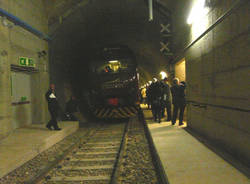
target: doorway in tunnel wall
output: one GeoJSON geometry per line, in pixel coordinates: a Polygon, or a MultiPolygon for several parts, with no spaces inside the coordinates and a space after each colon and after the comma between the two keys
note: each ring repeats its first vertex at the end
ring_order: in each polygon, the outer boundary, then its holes
{"type": "Polygon", "coordinates": [[[15,129],[32,123],[32,119],[31,98],[31,74],[23,73],[25,72],[20,72],[12,71],[11,74],[11,86],[12,106],[12,127],[15,129]]]}
{"type": "MultiPolygon", "coordinates": [[[[186,62],[185,58],[182,58],[181,60],[176,63],[174,67],[175,73],[175,77],[179,78],[180,83],[181,81],[185,81],[186,83],[186,62]]],[[[187,119],[187,108],[186,106],[184,113],[184,121],[188,120],[187,119]]]]}
{"type": "Polygon", "coordinates": [[[184,57],[182,60],[178,61],[175,65],[175,77],[179,78],[180,81],[186,81],[186,62],[184,57]]]}

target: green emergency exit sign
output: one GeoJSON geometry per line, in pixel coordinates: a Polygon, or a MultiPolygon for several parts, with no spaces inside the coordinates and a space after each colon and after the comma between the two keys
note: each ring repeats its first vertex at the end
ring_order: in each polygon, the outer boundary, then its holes
{"type": "Polygon", "coordinates": [[[23,66],[34,67],[35,67],[35,63],[33,59],[32,58],[24,57],[20,57],[19,60],[19,65],[23,66]]]}

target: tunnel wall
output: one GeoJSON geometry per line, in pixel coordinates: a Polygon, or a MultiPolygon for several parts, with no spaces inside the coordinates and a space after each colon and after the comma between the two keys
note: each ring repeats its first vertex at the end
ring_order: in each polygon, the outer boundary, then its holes
{"type": "MultiPolygon", "coordinates": [[[[48,49],[48,45],[47,41],[41,39],[26,30],[20,26],[18,26],[9,20],[5,20],[0,16],[1,21],[0,24],[0,123],[0,139],[3,138],[9,134],[16,128],[22,127],[34,123],[45,123],[48,119],[47,104],[44,95],[48,87],[48,61],[47,57],[48,49]],[[25,57],[33,59],[35,66],[33,67],[21,66],[19,60],[20,57],[25,57]],[[39,57],[37,53],[45,50],[46,54],[43,56],[39,57]],[[20,99],[20,95],[28,97],[26,99],[20,99]],[[14,80],[14,74],[16,77],[14,80]],[[27,85],[29,89],[26,89],[27,85]]],[[[46,33],[48,32],[47,15],[42,0],[39,0],[34,3],[33,1],[25,1],[5,0],[0,2],[0,8],[13,15],[41,32],[46,33]]]]}
{"type": "MultiPolygon", "coordinates": [[[[249,101],[249,75],[250,71],[249,66],[249,52],[250,48],[249,39],[249,2],[245,1],[243,4],[216,26],[185,52],[186,63],[187,91],[187,98],[189,102],[188,109],[188,126],[214,142],[243,161],[245,164],[250,165],[250,146],[249,101]]],[[[215,1],[214,7],[211,8],[209,13],[200,22],[194,23],[190,29],[190,33],[189,40],[192,41],[211,25],[233,5],[234,0],[228,0],[224,1],[215,1]],[[197,34],[197,30],[202,26],[200,34],[197,34]]]]}

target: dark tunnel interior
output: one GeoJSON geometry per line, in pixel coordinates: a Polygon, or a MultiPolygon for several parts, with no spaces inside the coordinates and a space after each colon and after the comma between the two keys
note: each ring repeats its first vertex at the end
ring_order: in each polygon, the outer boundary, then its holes
{"type": "MultiPolygon", "coordinates": [[[[171,57],[165,56],[160,52],[160,25],[162,21],[169,22],[170,18],[168,11],[154,11],[154,21],[148,21],[148,5],[146,1],[118,1],[112,0],[108,3],[101,1],[93,1],[76,9],[73,13],[64,20],[62,24],[57,25],[50,21],[50,32],[52,32],[53,41],[50,45],[50,60],[51,82],[55,82],[58,88],[64,88],[66,84],[71,87],[72,92],[77,98],[81,99],[84,92],[88,90],[88,87],[91,82],[91,78],[88,78],[88,65],[95,56],[97,50],[111,44],[128,46],[135,54],[140,78],[139,82],[141,85],[155,77],[159,78],[160,71],[165,70],[171,57]]],[[[63,98],[64,94],[59,93],[58,96],[61,97],[62,107],[65,103],[63,98]]]]}

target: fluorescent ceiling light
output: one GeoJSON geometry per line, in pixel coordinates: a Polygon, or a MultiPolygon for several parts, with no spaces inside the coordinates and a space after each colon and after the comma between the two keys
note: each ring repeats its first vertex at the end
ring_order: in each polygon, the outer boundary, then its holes
{"type": "Polygon", "coordinates": [[[110,63],[118,63],[118,60],[112,60],[110,61],[108,62],[110,63]]]}

